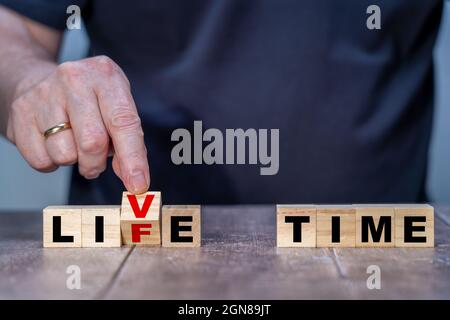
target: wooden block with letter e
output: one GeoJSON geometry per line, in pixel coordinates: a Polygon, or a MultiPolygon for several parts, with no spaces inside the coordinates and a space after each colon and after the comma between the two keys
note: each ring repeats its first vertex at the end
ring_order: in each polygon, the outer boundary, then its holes
{"type": "Polygon", "coordinates": [[[120,213],[120,206],[108,206],[94,205],[92,206],[86,206],[82,208],[82,247],[121,247],[120,213]]]}
{"type": "Polygon", "coordinates": [[[43,246],[51,248],[74,247],[81,247],[82,243],[82,232],[81,217],[82,208],[79,206],[48,206],[43,211],[43,246]]]}
{"type": "Polygon", "coordinates": [[[316,214],[317,210],[315,206],[311,205],[277,205],[277,247],[316,247],[316,214]]]}
{"type": "Polygon", "coordinates": [[[395,232],[394,227],[395,222],[394,215],[394,206],[386,205],[368,204],[370,205],[355,205],[356,211],[356,247],[395,247],[395,240],[394,236],[395,232]]]}
{"type": "Polygon", "coordinates": [[[121,213],[121,223],[122,243],[126,245],[161,246],[160,221],[161,199],[161,192],[147,192],[142,194],[136,195],[125,191],[122,198],[121,213]]]}
{"type": "Polygon", "coordinates": [[[323,205],[317,207],[317,247],[355,247],[356,241],[355,231],[356,223],[356,211],[354,207],[350,205],[323,205]]]}
{"type": "Polygon", "coordinates": [[[201,207],[198,205],[165,205],[162,209],[162,247],[201,247],[201,207]]]}
{"type": "Polygon", "coordinates": [[[395,247],[434,247],[434,208],[427,204],[410,204],[412,205],[403,204],[401,205],[395,205],[395,247]]]}

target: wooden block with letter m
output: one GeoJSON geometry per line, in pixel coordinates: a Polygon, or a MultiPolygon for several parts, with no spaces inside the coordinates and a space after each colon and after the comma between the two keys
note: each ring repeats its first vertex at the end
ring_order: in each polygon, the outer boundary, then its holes
{"type": "Polygon", "coordinates": [[[395,247],[395,240],[394,236],[395,232],[394,223],[395,225],[394,214],[394,207],[390,205],[367,204],[369,205],[355,205],[356,211],[356,247],[395,247]]]}

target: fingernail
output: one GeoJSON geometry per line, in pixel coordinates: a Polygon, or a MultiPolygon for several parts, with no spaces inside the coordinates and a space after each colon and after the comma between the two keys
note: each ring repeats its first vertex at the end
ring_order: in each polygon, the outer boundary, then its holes
{"type": "Polygon", "coordinates": [[[132,190],[130,190],[134,193],[138,193],[146,191],[148,187],[144,173],[142,171],[138,170],[139,171],[133,171],[130,177],[130,183],[132,190]]]}
{"type": "Polygon", "coordinates": [[[98,173],[94,173],[96,174],[85,175],[85,178],[89,180],[95,179],[99,177],[100,174],[98,173]]]}

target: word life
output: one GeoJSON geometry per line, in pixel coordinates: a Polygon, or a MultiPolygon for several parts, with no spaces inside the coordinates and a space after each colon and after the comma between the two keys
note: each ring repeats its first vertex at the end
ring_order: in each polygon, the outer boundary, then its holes
{"type": "Polygon", "coordinates": [[[191,205],[161,206],[161,192],[147,192],[138,196],[124,191],[121,206],[49,206],[43,210],[43,247],[119,247],[123,245],[159,246],[170,247],[200,247],[200,227],[201,208],[197,205],[191,205]]]}

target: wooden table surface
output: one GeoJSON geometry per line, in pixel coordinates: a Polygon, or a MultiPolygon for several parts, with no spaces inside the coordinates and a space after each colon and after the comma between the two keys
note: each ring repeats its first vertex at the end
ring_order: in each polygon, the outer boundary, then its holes
{"type": "Polygon", "coordinates": [[[400,248],[378,249],[309,249],[275,248],[275,206],[203,206],[202,211],[202,232],[203,244],[201,248],[178,249],[172,248],[138,248],[128,247],[105,249],[94,248],[66,249],[42,248],[42,212],[0,212],[0,299],[172,299],[357,299],[361,298],[380,299],[428,299],[437,298],[450,299],[450,208],[436,208],[435,221],[436,248],[430,249],[404,249],[400,248]],[[66,268],[71,265],[79,266],[81,271],[81,290],[68,290],[66,284],[66,268]],[[366,285],[368,265],[378,265],[381,270],[381,290],[369,290],[366,285]]]}

